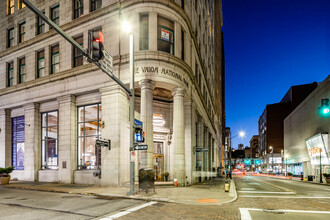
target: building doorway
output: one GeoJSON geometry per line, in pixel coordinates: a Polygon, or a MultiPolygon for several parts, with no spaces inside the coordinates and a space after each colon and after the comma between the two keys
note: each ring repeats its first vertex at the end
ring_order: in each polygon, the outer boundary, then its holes
{"type": "Polygon", "coordinates": [[[164,181],[164,155],[163,142],[154,142],[154,151],[153,160],[154,168],[155,180],[158,181],[164,181]]]}

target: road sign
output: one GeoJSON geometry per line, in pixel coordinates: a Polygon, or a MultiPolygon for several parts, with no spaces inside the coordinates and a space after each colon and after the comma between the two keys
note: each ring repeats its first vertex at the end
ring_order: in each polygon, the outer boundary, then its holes
{"type": "Polygon", "coordinates": [[[103,50],[103,54],[104,56],[100,63],[101,63],[101,68],[108,72],[112,74],[113,72],[113,57],[105,50],[103,50]]]}
{"type": "Polygon", "coordinates": [[[208,152],[208,148],[196,148],[196,152],[208,152]]]}
{"type": "Polygon", "coordinates": [[[108,147],[110,151],[111,147],[111,140],[96,140],[96,145],[101,146],[108,147]]]}
{"type": "Polygon", "coordinates": [[[138,150],[147,150],[148,149],[148,145],[137,145],[133,147],[135,148],[133,149],[138,150]]]}
{"type": "Polygon", "coordinates": [[[134,119],[134,122],[135,126],[141,126],[142,128],[143,124],[141,121],[140,121],[136,119],[134,119]]]}

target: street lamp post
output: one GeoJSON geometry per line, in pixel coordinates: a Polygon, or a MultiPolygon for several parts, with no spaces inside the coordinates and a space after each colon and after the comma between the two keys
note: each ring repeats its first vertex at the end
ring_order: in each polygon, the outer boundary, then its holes
{"type": "Polygon", "coordinates": [[[321,153],[322,149],[319,148],[320,156],[320,183],[322,183],[322,168],[321,157],[321,153]]]}
{"type": "Polygon", "coordinates": [[[122,24],[122,28],[125,32],[129,33],[129,62],[130,82],[130,107],[129,111],[130,127],[130,150],[129,148],[130,154],[130,191],[126,193],[129,195],[134,195],[134,174],[135,164],[132,159],[132,153],[134,150],[134,118],[135,120],[134,111],[135,107],[134,106],[135,93],[134,88],[134,37],[132,31],[131,33],[131,28],[129,23],[125,22],[122,24]]]}
{"type": "Polygon", "coordinates": [[[272,151],[272,173],[274,173],[274,163],[273,152],[273,148],[271,145],[270,148],[272,151]]]}
{"type": "Polygon", "coordinates": [[[285,165],[285,176],[287,176],[287,164],[288,154],[285,154],[285,162],[286,160],[285,165]]]}
{"type": "Polygon", "coordinates": [[[229,143],[230,146],[228,150],[229,150],[229,165],[230,167],[229,172],[231,175],[232,168],[231,164],[232,165],[231,161],[232,155],[232,147],[231,140],[237,136],[243,137],[245,136],[245,132],[244,131],[240,131],[240,132],[232,137],[231,138],[231,134],[230,132],[229,143]]]}

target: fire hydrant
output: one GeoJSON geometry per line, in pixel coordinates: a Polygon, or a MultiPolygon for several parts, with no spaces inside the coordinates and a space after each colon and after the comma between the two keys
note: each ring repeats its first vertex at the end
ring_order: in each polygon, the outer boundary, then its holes
{"type": "Polygon", "coordinates": [[[227,179],[225,182],[225,192],[229,192],[230,185],[227,179]]]}

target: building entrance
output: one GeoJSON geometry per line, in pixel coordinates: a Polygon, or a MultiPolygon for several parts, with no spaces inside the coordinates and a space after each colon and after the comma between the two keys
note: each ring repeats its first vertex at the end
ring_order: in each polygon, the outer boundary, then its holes
{"type": "Polygon", "coordinates": [[[158,181],[164,181],[164,155],[163,142],[154,142],[154,151],[153,160],[154,168],[155,180],[158,181]]]}

